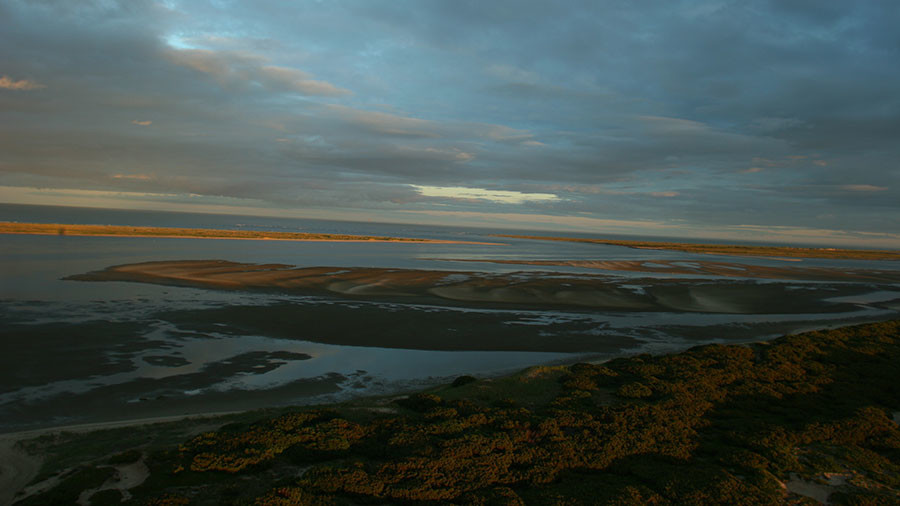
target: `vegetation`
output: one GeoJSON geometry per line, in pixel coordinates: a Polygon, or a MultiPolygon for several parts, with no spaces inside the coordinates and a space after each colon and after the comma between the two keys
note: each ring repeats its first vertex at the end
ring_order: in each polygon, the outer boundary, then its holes
{"type": "Polygon", "coordinates": [[[871,260],[900,260],[900,251],[884,250],[860,250],[829,248],[811,248],[776,246],[763,246],[683,243],[642,241],[591,239],[583,238],[535,236],[524,235],[492,234],[496,237],[537,240],[588,243],[622,246],[639,249],[669,250],[696,253],[723,255],[803,258],[850,259],[871,260]]]}
{"type": "MultiPolygon", "coordinates": [[[[467,380],[385,403],[385,399],[314,409],[301,409],[250,423],[238,423],[194,437],[177,446],[151,452],[144,458],[151,471],[150,479],[132,490],[130,504],[409,504],[430,502],[468,504],[767,504],[807,500],[791,492],[793,483],[800,479],[825,487],[830,476],[844,483],[831,487],[829,500],[836,504],[896,504],[900,499],[900,428],[893,418],[900,407],[900,320],[784,337],[771,342],[742,346],[709,345],[666,356],[642,355],[596,364],[533,368],[508,378],[467,380]]],[[[52,504],[56,489],[28,499],[26,504],[52,504]]],[[[116,461],[135,458],[120,447],[116,461]]]]}
{"type": "Polygon", "coordinates": [[[301,233],[242,230],[228,230],[158,227],[135,227],[129,226],[52,224],[30,223],[0,222],[0,234],[70,235],[75,236],[122,236],[145,237],[167,237],[221,239],[287,240],[302,241],[373,241],[435,243],[451,242],[426,239],[336,234],[301,233]]]}

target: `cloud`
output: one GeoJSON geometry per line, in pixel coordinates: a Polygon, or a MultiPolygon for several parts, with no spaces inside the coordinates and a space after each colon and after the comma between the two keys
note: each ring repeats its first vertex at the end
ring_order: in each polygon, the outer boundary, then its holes
{"type": "Polygon", "coordinates": [[[382,112],[362,110],[335,104],[328,104],[327,108],[343,120],[377,133],[394,136],[409,137],[440,137],[440,124],[432,121],[382,112]]]}
{"type": "Polygon", "coordinates": [[[839,187],[843,190],[857,192],[881,192],[889,189],[886,187],[878,186],[866,184],[852,184],[848,185],[843,185],[839,187]]]}
{"type": "Polygon", "coordinates": [[[148,120],[132,120],[132,124],[140,126],[148,126],[152,124],[152,121],[148,120]]]}
{"type": "Polygon", "coordinates": [[[312,96],[338,96],[351,95],[350,91],[324,81],[311,79],[309,74],[297,69],[282,66],[268,65],[269,59],[264,56],[245,51],[216,51],[205,49],[183,49],[171,48],[166,51],[169,60],[176,64],[210,76],[223,86],[239,89],[254,85],[258,85],[269,91],[290,92],[312,96]]]}
{"type": "Polygon", "coordinates": [[[28,91],[46,88],[46,86],[30,80],[23,79],[16,81],[5,75],[0,76],[0,89],[3,89],[19,91],[28,91]]]}
{"type": "Polygon", "coordinates": [[[516,191],[492,190],[478,188],[456,187],[441,187],[431,186],[409,185],[425,197],[436,197],[457,200],[481,200],[504,204],[522,204],[528,202],[549,202],[561,200],[557,195],[548,193],[525,193],[516,191]]]}
{"type": "Polygon", "coordinates": [[[505,81],[519,82],[524,83],[533,84],[540,81],[540,76],[534,72],[526,70],[507,64],[492,64],[485,69],[486,74],[505,81]]]}
{"type": "Polygon", "coordinates": [[[677,232],[679,225],[656,220],[607,219],[588,216],[566,216],[536,213],[518,213],[428,210],[408,210],[400,213],[413,216],[426,216],[442,219],[444,224],[452,225],[456,223],[465,222],[478,226],[491,228],[545,231],[558,231],[562,230],[586,232],[592,233],[668,235],[677,232]]]}
{"type": "Polygon", "coordinates": [[[476,130],[479,134],[489,139],[500,142],[519,143],[531,142],[534,134],[525,130],[517,129],[502,125],[477,125],[476,130]]]}
{"type": "Polygon", "coordinates": [[[479,195],[426,196],[411,186],[554,194],[559,200],[526,200],[521,207],[590,217],[674,222],[712,230],[736,223],[899,233],[900,174],[893,169],[900,154],[900,67],[896,66],[900,15],[891,2],[767,2],[750,9],[738,2],[718,2],[710,10],[670,1],[648,10],[627,2],[541,2],[497,0],[490,2],[296,2],[258,6],[240,2],[10,1],[0,3],[0,48],[27,48],[4,52],[0,98],[0,176],[7,185],[204,194],[211,198],[258,199],[257,207],[314,207],[323,213],[352,205],[364,218],[396,219],[395,209],[485,211],[512,206],[479,195]],[[49,84],[53,94],[11,90],[49,84]],[[76,127],[91,117],[90,128],[76,127]]]}
{"type": "Polygon", "coordinates": [[[113,174],[111,177],[114,179],[126,179],[146,181],[152,179],[152,176],[145,174],[113,174]]]}
{"type": "Polygon", "coordinates": [[[259,69],[260,80],[266,83],[269,88],[276,89],[282,89],[294,91],[298,93],[306,95],[339,96],[352,94],[349,90],[343,89],[326,82],[310,79],[309,75],[301,71],[291,68],[275,66],[264,66],[259,69]]]}

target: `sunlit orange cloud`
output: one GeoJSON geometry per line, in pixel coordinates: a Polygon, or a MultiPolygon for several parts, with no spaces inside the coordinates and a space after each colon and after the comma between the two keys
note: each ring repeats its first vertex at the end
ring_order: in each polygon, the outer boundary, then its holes
{"type": "Polygon", "coordinates": [[[140,121],[142,120],[133,120],[131,123],[135,125],[144,126],[148,126],[152,124],[152,121],[148,120],[140,121]]]}
{"type": "Polygon", "coordinates": [[[26,91],[46,88],[46,86],[26,79],[15,81],[5,75],[0,76],[0,89],[4,89],[22,91],[26,91]]]}

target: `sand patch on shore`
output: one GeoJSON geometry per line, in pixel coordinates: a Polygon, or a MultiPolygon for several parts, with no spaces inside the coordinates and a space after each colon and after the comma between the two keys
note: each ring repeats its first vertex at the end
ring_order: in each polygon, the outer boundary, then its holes
{"type": "MultiPolygon", "coordinates": [[[[821,286],[812,291],[775,283],[758,283],[746,280],[643,279],[640,291],[630,289],[619,279],[601,275],[525,272],[501,274],[404,269],[312,267],[297,268],[280,264],[253,264],[211,260],[150,262],[110,267],[102,271],[72,276],[66,279],[89,281],[125,281],[231,290],[253,290],[306,295],[333,295],[350,298],[453,303],[469,305],[514,305],[532,307],[562,306],[617,311],[660,311],[747,314],[826,313],[853,310],[854,304],[826,301],[821,286]]],[[[860,288],[842,284],[829,287],[828,297],[860,294],[860,288]]],[[[615,262],[616,268],[623,268],[628,262],[615,262]]],[[[689,267],[666,267],[666,272],[689,267]]],[[[704,268],[699,262],[692,269],[704,268]]]]}
{"type": "Polygon", "coordinates": [[[98,492],[106,490],[118,490],[120,493],[124,502],[132,498],[129,490],[142,484],[150,475],[150,470],[146,465],[143,457],[139,460],[130,464],[108,466],[115,469],[116,474],[99,487],[82,491],[77,502],[80,506],[90,506],[92,496],[98,492]]]}
{"type": "Polygon", "coordinates": [[[825,473],[821,476],[825,483],[804,479],[794,473],[790,473],[790,479],[782,484],[785,489],[791,493],[810,498],[822,504],[830,504],[829,497],[841,486],[845,485],[852,475],[847,474],[837,473],[825,473]]]}
{"type": "Polygon", "coordinates": [[[28,454],[17,445],[20,439],[12,435],[0,435],[0,505],[11,504],[17,492],[34,479],[40,469],[42,458],[28,454]]]}

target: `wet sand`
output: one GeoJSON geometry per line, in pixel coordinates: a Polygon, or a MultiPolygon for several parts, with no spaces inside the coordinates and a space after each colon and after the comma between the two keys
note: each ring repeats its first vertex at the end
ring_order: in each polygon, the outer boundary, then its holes
{"type": "Polygon", "coordinates": [[[497,374],[513,364],[608,358],[633,353],[670,351],[705,342],[742,342],[804,329],[880,320],[896,314],[895,286],[882,286],[877,300],[865,301],[879,286],[872,282],[761,282],[744,279],[666,279],[555,272],[492,273],[382,268],[309,267],[204,260],[152,262],[116,266],[69,278],[83,281],[132,282],[253,293],[212,305],[171,304],[132,316],[97,315],[88,320],[34,322],[0,314],[13,355],[0,356],[0,385],[16,386],[11,392],[0,389],[0,431],[92,421],[255,408],[393,392],[449,379],[458,374],[497,374]]]}
{"type": "Polygon", "coordinates": [[[311,242],[366,242],[373,243],[386,242],[438,244],[466,244],[499,245],[501,243],[473,242],[415,238],[309,233],[239,230],[203,229],[163,227],[136,227],[126,226],[55,224],[0,222],[0,234],[7,234],[114,237],[137,237],[211,239],[250,240],[300,241],[311,242]]]}
{"type": "Polygon", "coordinates": [[[795,266],[781,267],[754,265],[726,262],[675,260],[619,260],[615,261],[603,260],[545,260],[451,259],[434,259],[456,262],[491,263],[512,265],[561,266],[587,268],[602,270],[687,275],[707,275],[725,277],[789,280],[814,281],[842,281],[892,283],[900,283],[900,270],[860,269],[844,269],[820,267],[803,267],[795,266]]]}
{"type": "Polygon", "coordinates": [[[628,280],[627,284],[620,279],[600,275],[521,272],[501,274],[403,269],[316,267],[298,268],[281,264],[256,264],[229,262],[222,260],[150,262],[109,267],[105,270],[72,276],[66,279],[85,281],[124,281],[227,290],[251,290],[304,295],[330,295],[346,299],[412,301],[421,304],[434,303],[481,307],[505,307],[516,306],[533,308],[568,307],[620,311],[652,311],[747,314],[831,313],[853,310],[853,304],[830,302],[824,298],[861,294],[872,289],[843,283],[831,285],[796,286],[780,283],[760,283],[744,280],[652,279],[628,280]]]}

